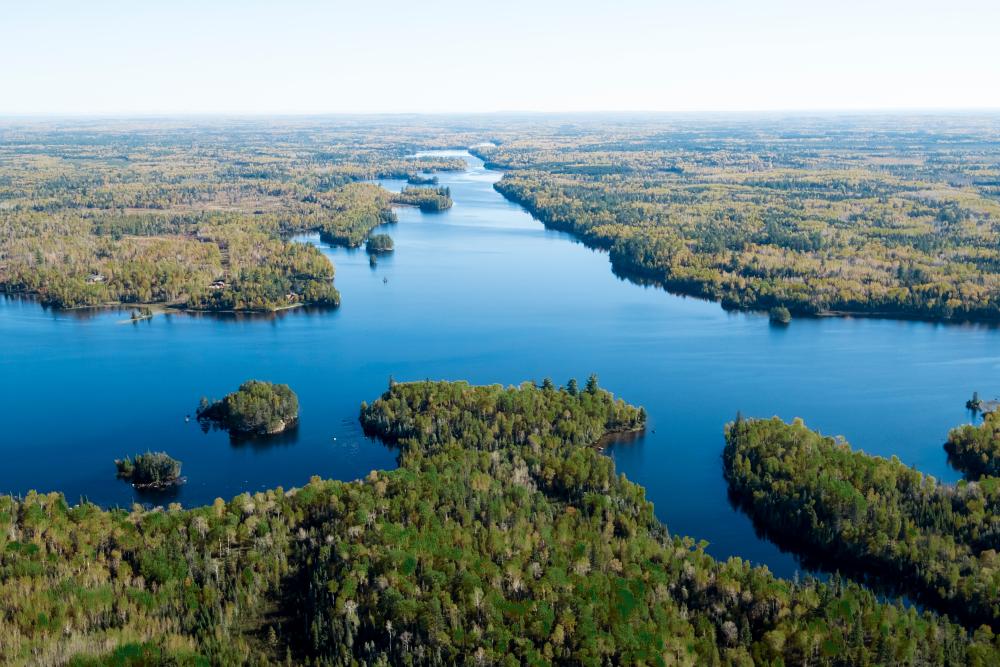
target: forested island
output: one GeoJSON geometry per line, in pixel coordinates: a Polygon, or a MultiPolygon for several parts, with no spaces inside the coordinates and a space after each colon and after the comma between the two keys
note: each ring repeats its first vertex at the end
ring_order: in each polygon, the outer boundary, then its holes
{"type": "Polygon", "coordinates": [[[769,310],[769,318],[772,323],[782,325],[786,325],[790,323],[792,318],[790,312],[787,307],[781,306],[775,306],[769,310]]]}
{"type": "Polygon", "coordinates": [[[738,420],[727,427],[723,469],[731,491],[756,522],[777,538],[787,540],[793,548],[806,549],[832,569],[853,565],[859,570],[886,577],[896,586],[929,605],[955,615],[972,627],[984,624],[1000,630],[1000,557],[1000,478],[982,477],[976,482],[963,481],[951,487],[902,464],[897,458],[887,459],[852,450],[847,443],[809,430],[799,419],[789,425],[775,418],[767,420],[738,420]]]}
{"type": "Polygon", "coordinates": [[[369,237],[366,243],[366,251],[371,255],[387,253],[394,251],[394,243],[392,237],[386,234],[374,234],[369,237]]]}
{"type": "Polygon", "coordinates": [[[229,431],[234,436],[258,436],[278,434],[297,425],[299,416],[299,405],[297,396],[288,385],[253,380],[249,380],[241,385],[238,390],[229,394],[219,401],[211,401],[203,397],[196,416],[200,421],[214,424],[229,431]]]}
{"type": "Polygon", "coordinates": [[[144,454],[136,455],[134,459],[127,457],[115,461],[118,478],[129,480],[137,488],[159,490],[182,483],[181,472],[181,462],[174,459],[164,452],[148,452],[144,454]]]}
{"type": "Polygon", "coordinates": [[[438,181],[437,176],[416,174],[409,174],[406,179],[408,184],[420,186],[429,185],[437,185],[438,181]]]}
{"type": "MultiPolygon", "coordinates": [[[[399,447],[399,469],[352,482],[313,480],[304,488],[247,493],[200,508],[104,510],[85,502],[70,506],[60,494],[0,497],[0,614],[0,660],[6,664],[316,664],[572,664],[799,665],[920,664],[991,665],[1000,660],[1000,641],[985,627],[973,632],[933,612],[880,601],[872,592],[850,581],[782,580],[737,558],[717,562],[694,539],[670,535],[655,516],[642,488],[626,480],[593,445],[608,433],[643,428],[645,413],[602,390],[594,379],[583,389],[526,383],[517,388],[440,382],[396,383],[360,413],[365,430],[399,447]]],[[[738,429],[768,428],[768,422],[742,422],[738,429]]]]}
{"type": "Polygon", "coordinates": [[[453,204],[448,187],[414,187],[406,186],[397,194],[393,195],[392,200],[397,204],[415,206],[424,212],[438,212],[450,208],[453,204]]]}

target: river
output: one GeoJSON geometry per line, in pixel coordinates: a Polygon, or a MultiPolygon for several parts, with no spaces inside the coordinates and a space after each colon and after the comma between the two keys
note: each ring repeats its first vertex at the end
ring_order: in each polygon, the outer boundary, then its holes
{"type": "MultiPolygon", "coordinates": [[[[399,380],[451,379],[510,384],[551,376],[557,384],[598,372],[602,386],[647,409],[651,421],[644,437],[608,448],[620,471],[644,486],[670,531],[707,540],[714,556],[740,555],[786,576],[798,568],[795,558],[755,535],[749,519],[729,505],[721,469],[724,424],[736,415],[797,417],[828,434],[841,434],[869,453],[893,455],[943,480],[956,480],[941,448],[949,428],[972,418],[963,405],[974,389],[992,398],[1000,357],[1000,331],[993,327],[866,319],[797,319],[785,328],[772,326],[764,314],[725,312],[720,305],[637,285],[613,276],[606,254],[590,250],[566,234],[550,231],[491,188],[500,174],[468,155],[469,170],[439,175],[441,184],[451,187],[455,207],[436,215],[400,208],[398,223],[381,229],[393,236],[397,250],[371,267],[364,251],[324,247],[316,235],[299,238],[319,245],[335,263],[343,304],[336,311],[293,310],[268,318],[162,315],[133,324],[119,311],[51,311],[33,301],[0,297],[0,456],[0,492],[63,491],[72,503],[83,496],[104,506],[175,502],[189,506],[264,488],[302,485],[313,475],[350,480],[395,464],[395,452],[362,436],[357,420],[359,402],[379,396],[391,375],[399,380]],[[202,430],[192,416],[200,396],[220,397],[249,377],[291,384],[301,399],[299,430],[273,441],[232,444],[224,432],[202,430]],[[141,495],[114,477],[113,458],[148,450],[164,450],[183,462],[187,484],[165,495],[141,495]]],[[[404,183],[384,180],[384,186],[398,190],[404,183]]]]}

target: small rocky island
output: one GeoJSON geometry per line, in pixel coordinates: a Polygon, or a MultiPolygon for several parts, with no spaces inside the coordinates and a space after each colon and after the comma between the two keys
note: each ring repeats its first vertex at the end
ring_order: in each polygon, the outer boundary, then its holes
{"type": "Polygon", "coordinates": [[[299,405],[297,396],[288,385],[254,380],[250,380],[242,384],[238,390],[217,401],[213,401],[203,398],[197,412],[198,421],[210,422],[229,431],[231,435],[246,436],[274,435],[285,431],[295,426],[298,421],[299,405]]]}
{"type": "Polygon", "coordinates": [[[135,456],[134,460],[128,457],[115,460],[118,478],[129,480],[135,488],[157,490],[181,484],[185,481],[181,476],[181,462],[172,458],[164,452],[149,452],[135,456]]]}
{"type": "Polygon", "coordinates": [[[426,185],[437,185],[438,181],[438,177],[431,175],[425,175],[417,173],[407,175],[407,181],[409,185],[425,186],[426,185]]]}
{"type": "Polygon", "coordinates": [[[770,323],[781,325],[788,325],[791,321],[792,317],[788,308],[784,306],[777,306],[770,309],[769,314],[770,323]]]}
{"type": "Polygon", "coordinates": [[[374,234],[367,239],[366,246],[366,251],[372,256],[378,254],[392,252],[394,249],[394,243],[392,237],[386,234],[374,234]]]}

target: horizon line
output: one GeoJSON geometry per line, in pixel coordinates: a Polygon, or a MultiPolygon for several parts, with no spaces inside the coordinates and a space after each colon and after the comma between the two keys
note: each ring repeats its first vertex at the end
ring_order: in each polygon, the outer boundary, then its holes
{"type": "Polygon", "coordinates": [[[778,114],[807,115],[811,114],[828,115],[959,114],[1000,114],[1000,106],[977,107],[860,107],[826,108],[821,107],[741,109],[663,110],[626,109],[620,110],[533,110],[529,109],[426,111],[168,111],[0,111],[0,119],[40,118],[99,119],[204,118],[302,118],[347,117],[394,117],[491,116],[629,116],[634,115],[657,116],[680,116],[767,115],[778,114]]]}

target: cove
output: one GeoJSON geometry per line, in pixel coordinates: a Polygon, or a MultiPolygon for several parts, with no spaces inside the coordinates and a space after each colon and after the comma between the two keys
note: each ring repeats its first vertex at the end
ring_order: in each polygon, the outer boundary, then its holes
{"type": "MultiPolygon", "coordinates": [[[[1000,331],[987,326],[862,319],[796,319],[786,328],[771,327],[766,314],[725,312],[718,304],[673,295],[615,277],[604,253],[592,251],[562,232],[550,231],[491,187],[501,175],[465,152],[468,170],[437,175],[451,190],[454,208],[435,215],[399,208],[399,223],[378,229],[393,236],[396,250],[371,267],[364,251],[325,247],[316,235],[299,239],[319,245],[334,261],[343,305],[335,311],[293,310],[268,318],[171,314],[132,324],[121,311],[48,311],[31,300],[0,299],[0,456],[0,492],[63,491],[72,503],[83,496],[104,506],[176,502],[191,506],[257,489],[302,485],[313,475],[354,480],[374,468],[394,468],[395,452],[364,437],[357,420],[359,403],[379,396],[389,380],[466,379],[474,383],[513,383],[550,376],[558,384],[598,372],[603,387],[648,410],[650,421],[646,434],[605,450],[628,477],[643,486],[670,531],[707,540],[715,557],[739,555],[787,577],[801,565],[756,534],[749,519],[730,505],[721,471],[724,424],[739,411],[748,416],[803,417],[808,425],[829,434],[843,434],[856,448],[901,460],[948,482],[959,478],[948,466],[942,444],[949,428],[972,418],[963,405],[974,389],[991,398],[996,392],[1000,331]],[[301,400],[300,426],[275,440],[231,443],[225,431],[203,432],[193,417],[200,396],[220,397],[250,377],[290,384],[301,400]],[[183,462],[187,484],[164,494],[141,494],[114,478],[113,458],[148,450],[164,450],[183,462]]],[[[400,189],[401,181],[384,181],[386,188],[400,189]]]]}

